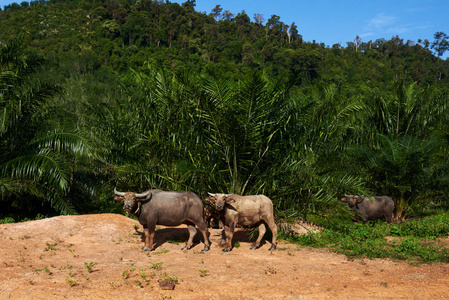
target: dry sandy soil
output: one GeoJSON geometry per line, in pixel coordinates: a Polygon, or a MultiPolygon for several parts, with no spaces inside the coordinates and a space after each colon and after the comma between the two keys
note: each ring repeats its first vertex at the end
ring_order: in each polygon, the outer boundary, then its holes
{"type": "Polygon", "coordinates": [[[95,215],[63,216],[22,223],[0,225],[0,299],[269,299],[449,299],[449,264],[421,265],[417,266],[388,260],[347,260],[345,256],[335,254],[322,250],[303,248],[296,245],[280,242],[276,251],[268,251],[270,244],[266,242],[259,250],[249,250],[251,245],[244,230],[240,229],[233,238],[240,241],[240,246],[229,253],[223,253],[218,245],[220,230],[210,228],[212,247],[208,253],[201,252],[203,245],[198,241],[190,251],[180,251],[188,237],[186,226],[171,228],[159,227],[155,234],[156,250],[150,253],[142,251],[142,229],[138,222],[122,215],[110,214],[95,215]],[[162,289],[159,282],[166,279],[177,280],[173,290],[162,289]]]}

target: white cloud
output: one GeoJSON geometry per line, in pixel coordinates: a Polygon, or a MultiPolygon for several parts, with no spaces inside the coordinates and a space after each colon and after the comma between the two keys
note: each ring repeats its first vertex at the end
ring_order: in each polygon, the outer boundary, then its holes
{"type": "Polygon", "coordinates": [[[375,35],[374,34],[373,32],[367,32],[359,35],[362,39],[365,38],[375,35]]]}
{"type": "Polygon", "coordinates": [[[406,24],[404,25],[400,25],[393,27],[387,29],[389,30],[386,30],[387,33],[394,34],[398,35],[403,34],[410,31],[413,28],[409,27],[411,26],[406,24]]]}
{"type": "Polygon", "coordinates": [[[380,13],[370,20],[367,24],[365,28],[367,30],[381,30],[386,27],[388,27],[392,25],[396,22],[397,18],[393,16],[388,15],[384,13],[380,13]]]}

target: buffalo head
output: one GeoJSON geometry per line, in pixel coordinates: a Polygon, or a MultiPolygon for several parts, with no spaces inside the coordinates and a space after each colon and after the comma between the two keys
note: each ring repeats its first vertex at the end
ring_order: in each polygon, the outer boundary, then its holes
{"type": "Polygon", "coordinates": [[[123,210],[130,212],[136,204],[138,202],[145,200],[147,197],[151,192],[151,190],[142,193],[126,192],[120,192],[115,188],[114,187],[114,192],[117,196],[114,197],[115,200],[124,202],[123,210]]]}
{"type": "Polygon", "coordinates": [[[342,201],[347,203],[350,207],[353,207],[359,203],[361,203],[363,200],[364,196],[352,195],[346,195],[345,193],[345,198],[340,199],[342,200],[342,201]]]}
{"type": "Polygon", "coordinates": [[[230,203],[235,202],[235,200],[229,197],[234,194],[225,194],[215,193],[217,194],[208,193],[210,197],[208,197],[208,200],[213,203],[214,203],[217,210],[223,210],[224,207],[226,203],[230,203]]]}

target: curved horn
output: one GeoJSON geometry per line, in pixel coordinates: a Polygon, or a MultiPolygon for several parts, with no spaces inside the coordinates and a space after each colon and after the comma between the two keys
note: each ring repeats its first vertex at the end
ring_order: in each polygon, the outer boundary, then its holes
{"type": "Polygon", "coordinates": [[[209,196],[214,197],[216,195],[209,192],[208,193],[209,196]]]}
{"type": "Polygon", "coordinates": [[[142,198],[147,196],[151,193],[151,189],[147,191],[139,194],[136,193],[135,196],[137,198],[142,198]]]}
{"type": "Polygon", "coordinates": [[[116,186],[114,189],[114,193],[119,196],[124,196],[125,194],[125,192],[121,192],[117,191],[116,186]]]}

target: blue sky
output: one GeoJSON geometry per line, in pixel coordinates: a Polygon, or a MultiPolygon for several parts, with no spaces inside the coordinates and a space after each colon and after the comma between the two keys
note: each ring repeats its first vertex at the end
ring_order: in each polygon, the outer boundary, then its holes
{"type": "MultiPolygon", "coordinates": [[[[419,39],[433,41],[435,32],[442,31],[449,35],[449,0],[302,0],[286,0],[280,1],[272,0],[196,0],[196,11],[209,13],[218,3],[224,10],[228,10],[235,15],[243,11],[254,21],[253,17],[255,13],[262,14],[267,21],[273,14],[279,16],[281,21],[289,25],[294,21],[305,41],[314,41],[331,46],[339,42],[345,47],[347,42],[353,41],[358,34],[364,42],[381,38],[388,40],[397,35],[405,41],[409,40],[417,42],[419,39]]],[[[6,1],[0,0],[0,6],[15,2],[19,3],[22,1],[6,1]]],[[[172,2],[182,3],[187,0],[171,1],[172,2]]],[[[444,58],[448,57],[449,53],[445,52],[444,58]]]]}

